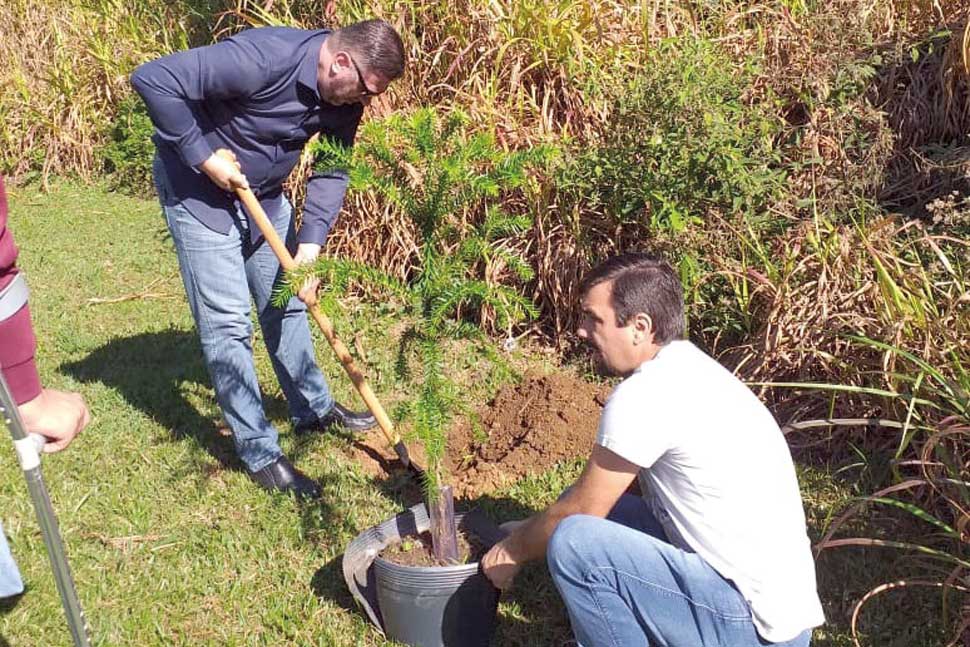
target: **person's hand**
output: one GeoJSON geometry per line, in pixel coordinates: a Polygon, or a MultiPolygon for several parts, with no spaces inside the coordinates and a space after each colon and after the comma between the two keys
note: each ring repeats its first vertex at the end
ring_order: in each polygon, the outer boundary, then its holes
{"type": "Polygon", "coordinates": [[[45,389],[36,398],[20,405],[18,409],[28,433],[37,433],[47,438],[48,442],[43,448],[44,453],[52,453],[65,449],[90,421],[90,414],[81,395],[77,393],[45,389]]]}
{"type": "Polygon", "coordinates": [[[496,588],[504,590],[510,587],[515,577],[522,568],[522,564],[515,560],[508,550],[505,539],[491,548],[481,560],[481,564],[483,572],[496,588]]]}
{"type": "MultiPolygon", "coordinates": [[[[321,248],[319,244],[305,243],[300,243],[293,261],[297,264],[313,263],[319,255],[321,248]]],[[[317,277],[309,277],[304,283],[298,293],[298,297],[309,306],[317,304],[317,291],[320,281],[317,277]]]]}
{"type": "Polygon", "coordinates": [[[224,149],[217,154],[213,154],[200,165],[198,169],[203,172],[220,188],[227,191],[234,191],[238,188],[249,188],[247,177],[242,174],[239,165],[231,151],[224,149]]]}

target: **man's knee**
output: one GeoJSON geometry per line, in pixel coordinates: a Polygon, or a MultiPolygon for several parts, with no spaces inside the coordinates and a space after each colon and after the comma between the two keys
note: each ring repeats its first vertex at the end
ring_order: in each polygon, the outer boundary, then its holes
{"type": "Polygon", "coordinates": [[[207,328],[207,341],[216,345],[241,343],[248,344],[251,340],[253,333],[253,326],[247,312],[241,312],[231,313],[225,312],[216,317],[210,316],[207,328]]]}
{"type": "Polygon", "coordinates": [[[238,361],[239,354],[247,355],[252,353],[252,338],[253,328],[248,316],[244,317],[239,314],[229,315],[223,314],[219,318],[196,318],[203,354],[210,365],[210,369],[214,367],[213,363],[233,365],[238,361]]]}
{"type": "Polygon", "coordinates": [[[584,562],[584,556],[590,542],[595,541],[595,529],[598,524],[605,523],[603,519],[594,516],[577,514],[569,516],[560,521],[550,538],[546,553],[547,563],[551,573],[555,574],[572,570],[574,566],[584,562]]]}

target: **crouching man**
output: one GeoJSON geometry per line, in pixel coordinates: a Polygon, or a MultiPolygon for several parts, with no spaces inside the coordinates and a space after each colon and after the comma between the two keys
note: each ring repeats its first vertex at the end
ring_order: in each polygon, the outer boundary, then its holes
{"type": "Polygon", "coordinates": [[[601,373],[625,377],[606,402],[593,451],[579,480],[552,506],[521,523],[483,558],[484,572],[498,588],[507,588],[524,563],[545,556],[553,579],[565,603],[577,641],[582,647],[652,645],[676,647],[781,645],[807,647],[812,628],[824,622],[796,476],[789,449],[774,419],[754,394],[730,372],[685,339],[682,286],[670,265],[640,253],[613,257],[591,271],[582,284],[582,321],[577,334],[590,345],[601,373]],[[643,498],[624,493],[637,476],[644,494],[643,498]]]}

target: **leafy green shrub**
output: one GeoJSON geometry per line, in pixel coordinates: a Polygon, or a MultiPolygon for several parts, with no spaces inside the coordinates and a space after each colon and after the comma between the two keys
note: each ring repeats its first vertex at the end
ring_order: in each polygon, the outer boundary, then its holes
{"type": "Polygon", "coordinates": [[[151,195],[153,190],[152,165],[155,149],[151,139],[154,127],[143,103],[137,95],[131,94],[120,103],[118,111],[110,130],[108,141],[103,150],[105,169],[110,175],[111,184],[115,187],[129,193],[140,195],[151,195]]]}
{"type": "Polygon", "coordinates": [[[420,109],[409,117],[397,116],[365,125],[355,147],[348,150],[324,138],[312,146],[317,170],[347,169],[352,190],[372,190],[402,212],[418,232],[418,254],[409,276],[403,281],[353,260],[323,257],[314,265],[293,271],[279,295],[281,301],[293,295],[311,273],[324,279],[329,289],[342,289],[351,281],[363,282],[381,289],[404,304],[407,327],[400,338],[397,367],[399,379],[412,382],[414,377],[420,380],[417,399],[409,406],[417,434],[425,448],[427,460],[426,499],[434,504],[446,479],[444,464],[447,427],[458,400],[456,389],[443,370],[443,343],[449,339],[471,339],[488,346],[475,317],[486,308],[503,329],[538,313],[530,300],[510,286],[486,278],[488,265],[499,261],[520,281],[531,279],[532,269],[518,254],[500,243],[500,239],[526,231],[531,225],[531,216],[506,212],[509,195],[528,184],[530,168],[547,160],[552,152],[543,147],[511,152],[502,151],[491,133],[470,133],[465,114],[455,111],[440,119],[433,109],[420,109]]]}
{"type": "Polygon", "coordinates": [[[585,206],[607,215],[623,225],[635,224],[678,232],[713,209],[725,213],[761,214],[780,192],[784,178],[772,144],[781,127],[771,115],[765,102],[747,102],[744,96],[755,68],[748,62],[738,71],[738,65],[712,43],[690,37],[668,40],[648,54],[634,79],[618,88],[615,110],[599,138],[585,144],[559,179],[560,187],[582,200],[585,206]]]}

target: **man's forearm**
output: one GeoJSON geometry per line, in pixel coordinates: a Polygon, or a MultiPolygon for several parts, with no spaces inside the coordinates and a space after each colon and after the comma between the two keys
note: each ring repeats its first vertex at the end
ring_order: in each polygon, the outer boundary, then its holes
{"type": "Polygon", "coordinates": [[[584,470],[575,484],[564,492],[562,496],[546,510],[530,518],[486,553],[482,560],[483,571],[494,585],[503,589],[510,586],[517,572],[526,562],[544,557],[548,544],[559,524],[566,517],[576,514],[587,514],[605,518],[638,472],[638,466],[600,446],[595,445],[584,470]]]}
{"type": "Polygon", "coordinates": [[[348,183],[347,173],[340,171],[332,171],[327,173],[313,175],[307,185],[307,194],[302,225],[298,235],[298,242],[315,244],[322,246],[342,207],[348,183]]]}
{"type": "Polygon", "coordinates": [[[503,541],[509,554],[515,561],[522,563],[543,558],[550,538],[561,520],[566,517],[580,512],[569,500],[568,495],[542,512],[532,516],[528,519],[503,541]]]}
{"type": "Polygon", "coordinates": [[[36,343],[32,327],[30,311],[28,306],[24,305],[16,314],[0,323],[0,365],[17,404],[21,404],[37,397],[41,391],[41,384],[34,358],[36,343]]]}
{"type": "MultiPolygon", "coordinates": [[[[17,403],[20,404],[36,397],[42,390],[34,358],[36,343],[33,331],[29,306],[25,304],[10,316],[0,322],[0,366],[17,403]]],[[[12,234],[7,228],[8,208],[3,178],[0,176],[0,289],[7,287],[16,277],[18,273],[16,263],[18,252],[12,234]]]]}
{"type": "MultiPolygon", "coordinates": [[[[298,236],[298,243],[314,243],[322,246],[343,205],[344,198],[349,182],[347,169],[336,167],[317,171],[311,175],[307,183],[307,190],[302,223],[298,236]]],[[[355,111],[348,119],[336,124],[325,124],[320,134],[321,138],[325,138],[349,150],[354,144],[357,130],[363,111],[363,106],[358,104],[355,111]]]]}
{"type": "Polygon", "coordinates": [[[519,526],[507,537],[491,548],[482,559],[482,567],[485,574],[495,586],[503,589],[510,586],[515,576],[524,564],[530,561],[542,558],[545,554],[547,545],[559,522],[565,517],[576,512],[574,502],[569,501],[570,497],[569,493],[546,510],[528,519],[519,526]]]}

